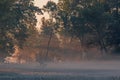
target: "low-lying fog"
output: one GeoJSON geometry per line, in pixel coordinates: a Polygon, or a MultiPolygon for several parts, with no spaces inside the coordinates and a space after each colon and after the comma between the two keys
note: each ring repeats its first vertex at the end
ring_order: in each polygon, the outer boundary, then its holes
{"type": "Polygon", "coordinates": [[[48,75],[48,74],[50,75],[54,75],[61,74],[59,75],[65,74],[63,75],[67,74],[66,75],[70,74],[74,75],[72,74],[79,75],[90,75],[88,76],[92,75],[91,76],[95,75],[100,76],[120,76],[120,62],[118,61],[84,61],[82,62],[69,62],[53,63],[48,63],[41,65],[38,63],[21,64],[0,64],[0,72],[2,71],[7,72],[5,71],[10,72],[15,72],[23,74],[40,74],[45,75],[43,74],[48,75]]]}

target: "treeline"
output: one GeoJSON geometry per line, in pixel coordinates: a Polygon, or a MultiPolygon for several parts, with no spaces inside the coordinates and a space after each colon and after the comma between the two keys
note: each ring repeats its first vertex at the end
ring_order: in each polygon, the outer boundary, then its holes
{"type": "Polygon", "coordinates": [[[42,18],[42,33],[45,33],[45,35],[49,35],[47,44],[47,48],[46,57],[48,54],[51,41],[51,40],[54,35],[58,35],[58,39],[60,35],[70,37],[71,37],[71,42],[73,38],[79,39],[80,48],[82,53],[85,53],[85,47],[99,47],[101,53],[107,53],[111,51],[115,51],[119,53],[120,51],[120,1],[118,0],[59,0],[57,4],[56,3],[52,1],[48,1],[46,5],[42,6],[44,7],[40,9],[38,7],[34,6],[34,0],[1,0],[0,3],[0,51],[7,51],[8,53],[12,53],[15,51],[15,47],[16,45],[20,47],[22,50],[23,46],[24,46],[35,47],[39,48],[40,44],[40,40],[41,36],[39,35],[35,26],[36,26],[37,19],[36,18],[35,13],[42,14],[45,12],[49,13],[50,18],[48,19],[42,18]]]}
{"type": "Polygon", "coordinates": [[[35,28],[37,20],[35,14],[36,13],[42,14],[41,10],[38,7],[34,6],[33,0],[0,0],[0,51],[6,51],[8,53],[13,53],[14,49],[15,50],[14,46],[16,45],[20,47],[21,49],[24,44],[26,40],[29,36],[35,32],[36,32],[36,26],[35,28]]]}
{"type": "Polygon", "coordinates": [[[50,19],[49,20],[45,20],[45,18],[42,18],[43,28],[42,28],[44,33],[48,33],[48,31],[50,35],[51,32],[55,34],[58,33],[63,35],[63,34],[71,37],[72,38],[77,38],[79,39],[81,48],[83,48],[82,50],[84,53],[84,47],[95,46],[99,47],[99,48],[103,54],[111,51],[120,52],[120,1],[118,0],[59,0],[57,4],[52,1],[47,1],[49,2],[45,5],[44,5],[42,10],[43,10],[49,14],[50,15],[50,19]]]}

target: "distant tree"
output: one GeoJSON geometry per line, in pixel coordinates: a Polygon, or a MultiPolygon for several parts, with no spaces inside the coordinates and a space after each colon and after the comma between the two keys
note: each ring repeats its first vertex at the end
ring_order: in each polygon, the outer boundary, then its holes
{"type": "Polygon", "coordinates": [[[55,33],[56,29],[55,31],[56,25],[56,24],[54,20],[55,20],[57,12],[57,7],[56,3],[52,1],[48,1],[46,5],[43,6],[43,8],[44,12],[48,12],[48,13],[50,17],[50,18],[46,20],[43,16],[42,21],[42,28],[43,32],[45,35],[49,35],[48,40],[47,49],[45,57],[48,57],[48,54],[50,45],[52,38],[55,33]]]}
{"type": "Polygon", "coordinates": [[[51,41],[54,34],[54,29],[53,29],[55,25],[55,24],[51,19],[47,19],[47,21],[43,16],[42,21],[42,29],[41,27],[42,31],[42,35],[46,36],[47,34],[48,38],[48,39],[46,51],[45,58],[48,58],[49,50],[51,41]]]}

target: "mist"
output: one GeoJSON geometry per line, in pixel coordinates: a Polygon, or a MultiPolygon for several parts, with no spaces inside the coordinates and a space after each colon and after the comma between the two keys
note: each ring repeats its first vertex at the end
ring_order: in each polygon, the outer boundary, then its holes
{"type": "MultiPolygon", "coordinates": [[[[109,80],[118,79],[120,74],[120,65],[119,61],[84,61],[80,62],[70,62],[54,63],[47,63],[43,65],[43,64],[36,63],[22,64],[0,64],[0,74],[2,74],[3,74],[4,71],[4,77],[6,74],[9,78],[10,74],[9,73],[13,74],[10,76],[14,79],[18,77],[23,78],[23,80],[25,79],[29,79],[30,77],[30,80],[42,79],[41,78],[41,77],[46,80],[51,79],[62,80],[60,79],[73,80],[71,79],[77,80],[82,78],[82,80],[87,80],[95,78],[93,79],[98,80],[100,79],[105,80],[109,80]],[[32,78],[37,78],[35,79],[32,78]],[[18,75],[15,75],[16,74],[18,75]],[[28,77],[25,77],[26,76],[28,77]]],[[[1,75],[0,75],[0,79],[2,78],[1,75]]],[[[8,80],[10,79],[5,79],[8,80]]]]}
{"type": "Polygon", "coordinates": [[[120,19],[120,12],[119,0],[116,1],[112,0],[72,0],[26,0],[28,1],[22,0],[0,0],[0,80],[120,80],[120,23],[119,25],[120,19]]]}

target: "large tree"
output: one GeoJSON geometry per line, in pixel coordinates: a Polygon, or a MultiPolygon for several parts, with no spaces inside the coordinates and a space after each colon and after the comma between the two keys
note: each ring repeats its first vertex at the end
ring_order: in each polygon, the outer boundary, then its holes
{"type": "MultiPolygon", "coordinates": [[[[113,1],[115,0],[59,0],[57,6],[52,3],[53,2],[48,2],[48,3],[44,8],[51,14],[50,17],[54,18],[56,21],[56,25],[54,29],[53,27],[53,31],[55,28],[57,32],[57,29],[59,33],[59,27],[60,29],[62,25],[62,30],[66,35],[66,33],[73,37],[73,36],[77,37],[80,41],[80,45],[83,53],[85,52],[85,48],[83,48],[89,45],[93,45],[96,46],[100,49],[102,53],[107,53],[107,49],[110,49],[110,47],[120,48],[120,36],[119,38],[120,32],[120,15],[119,6],[120,2],[119,0],[113,1]]],[[[83,55],[84,57],[84,54],[83,55]]]]}
{"type": "Polygon", "coordinates": [[[49,14],[50,18],[46,20],[44,16],[42,19],[42,28],[43,32],[42,33],[46,35],[49,35],[47,44],[47,48],[46,52],[45,57],[48,58],[49,49],[52,38],[55,33],[55,27],[56,27],[54,19],[56,18],[57,7],[56,3],[52,1],[48,1],[46,5],[43,6],[44,13],[45,12],[47,12],[49,14]]]}
{"type": "Polygon", "coordinates": [[[110,25],[112,21],[111,18],[112,20],[111,14],[108,9],[109,8],[107,4],[106,5],[106,1],[102,0],[103,1],[95,0],[75,0],[77,1],[73,0],[59,0],[59,4],[58,2],[59,11],[58,9],[61,18],[64,24],[64,28],[75,36],[78,37],[81,43],[82,48],[83,47],[89,44],[85,44],[89,41],[93,41],[88,43],[97,44],[99,45],[97,46],[100,46],[101,51],[106,52],[107,52],[107,51],[106,44],[107,46],[106,40],[106,36],[109,36],[105,34],[108,32],[108,27],[110,26],[109,23],[110,25]]]}
{"type": "Polygon", "coordinates": [[[21,48],[24,43],[25,39],[30,35],[30,31],[33,30],[35,30],[35,26],[37,21],[36,18],[35,14],[36,12],[41,13],[41,10],[37,7],[34,6],[33,1],[34,0],[4,0],[0,1],[0,47],[1,45],[0,49],[3,50],[8,51],[6,52],[13,51],[14,51],[14,45],[18,45],[21,48]]]}
{"type": "Polygon", "coordinates": [[[113,49],[118,52],[120,52],[120,36],[119,38],[120,32],[120,10],[119,12],[120,6],[120,1],[118,0],[106,0],[106,4],[110,13],[111,13],[112,21],[109,27],[109,35],[107,39],[108,45],[115,48],[113,49]]]}

